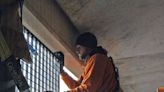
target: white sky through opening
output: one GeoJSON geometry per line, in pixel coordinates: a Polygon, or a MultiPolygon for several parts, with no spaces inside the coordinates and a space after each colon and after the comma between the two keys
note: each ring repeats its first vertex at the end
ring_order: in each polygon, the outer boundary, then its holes
{"type": "MultiPolygon", "coordinates": [[[[61,78],[61,75],[60,78],[60,92],[63,92],[69,90],[69,89],[61,78]]],[[[64,71],[70,75],[73,79],[77,80],[77,77],[72,73],[71,73],[70,69],[69,71],[66,67],[64,67],[64,71]]]]}

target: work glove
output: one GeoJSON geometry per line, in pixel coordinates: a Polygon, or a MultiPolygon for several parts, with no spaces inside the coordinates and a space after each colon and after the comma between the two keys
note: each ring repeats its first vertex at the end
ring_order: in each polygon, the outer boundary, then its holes
{"type": "Polygon", "coordinates": [[[56,57],[60,64],[60,73],[64,72],[63,71],[64,63],[64,54],[60,51],[56,52],[54,54],[55,58],[56,57]]]}

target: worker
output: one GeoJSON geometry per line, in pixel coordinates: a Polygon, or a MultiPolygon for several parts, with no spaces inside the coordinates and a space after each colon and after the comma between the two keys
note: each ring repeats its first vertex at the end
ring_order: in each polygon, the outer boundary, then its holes
{"type": "MultiPolygon", "coordinates": [[[[117,92],[118,84],[115,71],[115,67],[113,66],[112,59],[107,56],[107,51],[103,48],[102,47],[97,45],[97,39],[94,34],[93,34],[89,32],[85,32],[85,33],[79,35],[77,38],[76,43],[75,41],[76,52],[79,57],[79,58],[83,63],[85,66],[84,71],[81,75],[78,80],[75,80],[68,75],[63,69],[61,66],[61,76],[64,81],[66,84],[70,89],[71,90],[65,92],[117,92]]],[[[64,64],[63,62],[62,64],[64,64]]],[[[64,63],[64,60],[63,61],[64,63]]]]}

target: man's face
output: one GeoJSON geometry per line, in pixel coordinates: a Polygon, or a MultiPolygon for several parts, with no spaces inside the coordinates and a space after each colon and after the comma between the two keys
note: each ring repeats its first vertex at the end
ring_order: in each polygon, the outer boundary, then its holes
{"type": "Polygon", "coordinates": [[[83,59],[81,58],[88,50],[88,48],[81,45],[76,45],[76,52],[79,57],[80,61],[81,60],[83,59]]]}

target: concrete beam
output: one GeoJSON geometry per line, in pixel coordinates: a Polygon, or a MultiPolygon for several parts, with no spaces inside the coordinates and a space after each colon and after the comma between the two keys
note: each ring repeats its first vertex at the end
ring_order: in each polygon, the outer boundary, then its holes
{"type": "Polygon", "coordinates": [[[164,82],[164,66],[163,68],[164,62],[163,63],[164,57],[163,58],[164,53],[160,53],[156,54],[152,54],[135,57],[131,57],[122,59],[114,60],[116,61],[118,66],[119,66],[120,72],[121,85],[124,91],[125,92],[155,92],[158,87],[163,86],[164,82]]]}
{"type": "Polygon", "coordinates": [[[25,5],[23,17],[24,20],[23,21],[24,25],[36,36],[51,50],[55,52],[56,51],[63,51],[65,55],[65,61],[66,67],[72,71],[72,72],[78,76],[81,74],[82,70],[81,65],[78,61],[77,57],[74,51],[74,40],[75,42],[76,37],[79,33],[76,28],[65,14],[59,6],[54,0],[26,0],[25,3],[25,5]]]}

